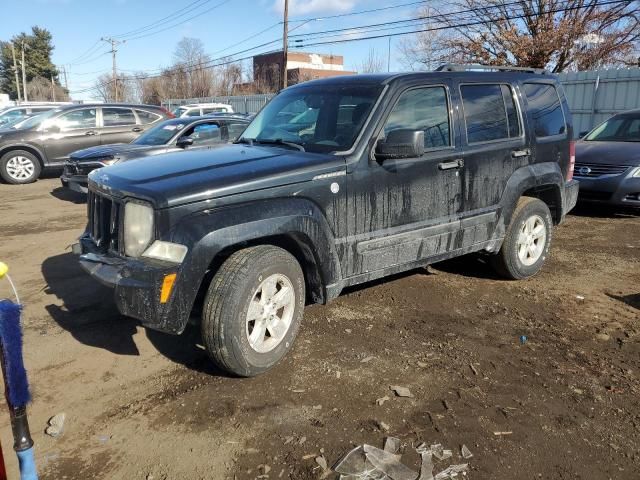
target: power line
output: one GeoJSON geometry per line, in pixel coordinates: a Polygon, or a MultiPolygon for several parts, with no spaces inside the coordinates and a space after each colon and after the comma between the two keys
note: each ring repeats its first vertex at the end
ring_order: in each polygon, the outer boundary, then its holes
{"type": "Polygon", "coordinates": [[[338,18],[352,16],[363,15],[361,14],[371,13],[410,6],[427,3],[431,0],[420,0],[422,1],[417,1],[401,4],[390,6],[352,12],[332,15],[320,17],[316,17],[300,19],[291,19],[290,22],[302,22],[323,19],[321,20],[327,19],[338,18]]]}

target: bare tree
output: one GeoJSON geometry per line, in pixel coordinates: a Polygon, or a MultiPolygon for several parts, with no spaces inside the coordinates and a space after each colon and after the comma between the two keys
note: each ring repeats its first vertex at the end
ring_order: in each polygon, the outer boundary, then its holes
{"type": "Polygon", "coordinates": [[[386,71],[386,62],[384,58],[374,48],[370,48],[367,57],[362,61],[358,67],[359,73],[377,73],[381,72],[386,71]]]}
{"type": "MultiPolygon", "coordinates": [[[[106,102],[115,102],[115,92],[116,84],[112,75],[108,73],[99,76],[95,84],[95,90],[100,99],[106,102]]],[[[130,80],[123,74],[119,74],[117,78],[117,82],[118,102],[130,102],[135,100],[134,91],[130,80]]]]}
{"type": "Polygon", "coordinates": [[[406,50],[409,61],[430,68],[434,59],[441,60],[445,59],[459,62],[546,68],[554,72],[559,72],[571,69],[590,69],[623,63],[637,49],[640,36],[640,1],[631,0],[612,3],[600,0],[459,0],[452,4],[449,11],[465,11],[458,15],[446,15],[448,11],[440,11],[441,15],[424,15],[425,28],[435,32],[440,23],[448,31],[435,41],[425,41],[433,48],[427,52],[421,45],[423,38],[421,33],[406,50]]]}
{"type": "Polygon", "coordinates": [[[174,68],[184,69],[185,75],[182,76],[183,86],[186,91],[184,97],[204,97],[212,95],[213,78],[211,67],[211,57],[205,52],[203,43],[200,39],[184,37],[177,45],[174,54],[174,68]]]}

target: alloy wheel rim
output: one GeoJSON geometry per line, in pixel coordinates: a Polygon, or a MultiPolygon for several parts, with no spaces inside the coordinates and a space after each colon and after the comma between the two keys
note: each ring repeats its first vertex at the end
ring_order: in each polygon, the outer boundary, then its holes
{"type": "Polygon", "coordinates": [[[546,230],[546,226],[542,217],[538,215],[533,215],[524,222],[520,230],[517,242],[517,251],[520,262],[526,266],[530,266],[536,263],[542,255],[545,248],[547,235],[546,230]]]}
{"type": "Polygon", "coordinates": [[[22,155],[18,155],[9,159],[6,164],[6,172],[12,179],[22,181],[27,180],[33,176],[35,170],[35,166],[32,160],[22,155]]]}
{"type": "Polygon", "coordinates": [[[292,283],[284,274],[273,274],[262,280],[251,299],[246,316],[246,333],[247,339],[252,349],[259,353],[266,353],[275,349],[282,341],[291,327],[296,303],[295,293],[292,283]]]}

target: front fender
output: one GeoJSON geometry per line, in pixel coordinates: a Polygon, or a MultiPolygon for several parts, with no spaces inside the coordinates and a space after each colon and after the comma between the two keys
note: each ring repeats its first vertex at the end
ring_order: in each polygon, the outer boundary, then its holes
{"type": "Polygon", "coordinates": [[[264,200],[226,207],[213,208],[194,213],[182,219],[172,230],[171,241],[188,246],[189,252],[182,265],[179,279],[180,293],[172,299],[182,304],[181,311],[191,310],[203,279],[214,259],[218,254],[227,248],[248,243],[255,243],[263,238],[268,242],[270,237],[286,236],[297,242],[302,254],[314,263],[320,276],[319,280],[323,289],[327,285],[336,283],[341,279],[340,266],[335,246],[333,233],[320,209],[312,201],[302,198],[288,198],[282,199],[264,200]]]}
{"type": "Polygon", "coordinates": [[[0,157],[6,153],[12,150],[29,150],[33,151],[38,155],[44,168],[48,163],[48,159],[43,149],[41,149],[33,145],[24,143],[11,143],[13,144],[3,145],[0,149],[0,157]]]}

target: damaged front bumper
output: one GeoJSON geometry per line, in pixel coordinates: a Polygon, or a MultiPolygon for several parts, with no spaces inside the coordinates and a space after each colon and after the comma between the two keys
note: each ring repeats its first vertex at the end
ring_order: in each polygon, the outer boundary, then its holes
{"type": "Polygon", "coordinates": [[[73,246],[73,252],[78,254],[81,267],[94,278],[104,285],[114,290],[114,300],[120,314],[140,320],[144,326],[172,334],[180,334],[186,326],[191,308],[186,306],[182,294],[183,285],[179,280],[183,265],[152,259],[141,259],[124,257],[100,250],[87,234],[79,238],[79,243],[73,246]],[[161,300],[161,293],[171,275],[176,275],[169,294],[161,300]]]}

